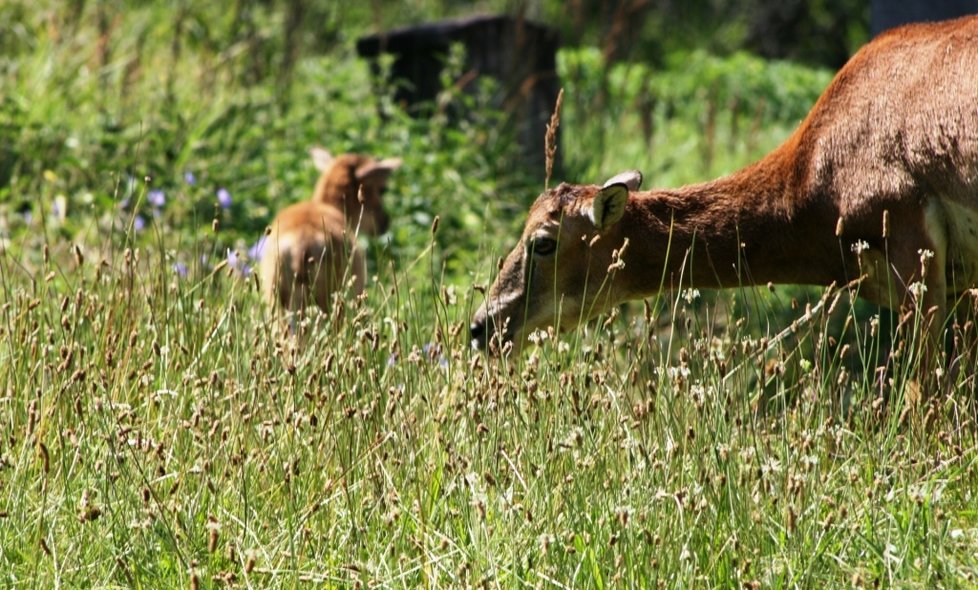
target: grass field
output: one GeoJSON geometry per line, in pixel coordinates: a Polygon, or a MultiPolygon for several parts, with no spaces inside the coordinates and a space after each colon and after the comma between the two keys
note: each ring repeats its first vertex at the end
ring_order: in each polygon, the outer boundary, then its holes
{"type": "MultiPolygon", "coordinates": [[[[326,50],[300,54],[285,96],[273,72],[257,72],[261,50],[278,57],[272,31],[283,15],[251,14],[254,36],[221,45],[237,28],[214,7],[134,7],[108,27],[107,56],[98,52],[101,20],[91,5],[74,18],[58,3],[10,3],[0,8],[16,38],[2,64],[0,262],[0,587],[51,588],[538,587],[745,588],[965,588],[978,586],[978,448],[973,361],[924,383],[915,379],[914,317],[902,325],[841,289],[745,288],[719,293],[689,289],[637,304],[570,334],[538,333],[520,357],[492,358],[470,349],[467,327],[498,257],[514,243],[526,207],[541,187],[532,174],[509,166],[515,151],[483,97],[445,93],[469,119],[414,121],[372,87],[369,72],[340,37],[326,50]],[[277,208],[308,195],[315,177],[305,150],[316,144],[405,158],[391,185],[392,233],[370,243],[372,280],[363,299],[342,301],[342,314],[311,314],[296,337],[260,301],[248,252],[277,208]],[[174,48],[173,30],[186,31],[185,44],[174,48]],[[910,405],[923,392],[931,403],[910,405]]],[[[615,66],[604,80],[613,100],[599,117],[585,110],[599,87],[600,53],[569,47],[559,56],[567,95],[563,120],[566,180],[596,183],[624,168],[643,167],[652,185],[672,185],[720,174],[752,161],[786,136],[829,80],[829,72],[738,55],[722,59],[695,52],[654,75],[658,85],[642,87],[648,66],[615,66]],[[652,136],[637,133],[646,91],[657,93],[652,136]]]]}

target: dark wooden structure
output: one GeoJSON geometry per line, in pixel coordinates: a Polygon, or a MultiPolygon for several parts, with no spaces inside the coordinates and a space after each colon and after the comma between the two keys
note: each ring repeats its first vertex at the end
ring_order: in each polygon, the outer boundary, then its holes
{"type": "Polygon", "coordinates": [[[556,70],[556,52],[560,43],[555,30],[522,18],[507,16],[480,16],[469,18],[449,20],[402,28],[361,38],[357,43],[357,51],[362,57],[373,59],[383,53],[393,54],[394,59],[390,74],[396,85],[395,100],[409,105],[411,112],[419,116],[425,116],[441,88],[440,76],[444,60],[453,44],[460,43],[466,50],[465,76],[490,76],[499,81],[499,91],[493,98],[494,106],[508,113],[530,173],[544,175],[546,127],[554,107],[560,86],[556,70]]]}
{"type": "Polygon", "coordinates": [[[954,18],[970,14],[978,14],[978,0],[871,0],[871,27],[873,36],[887,29],[914,22],[930,22],[954,18]]]}

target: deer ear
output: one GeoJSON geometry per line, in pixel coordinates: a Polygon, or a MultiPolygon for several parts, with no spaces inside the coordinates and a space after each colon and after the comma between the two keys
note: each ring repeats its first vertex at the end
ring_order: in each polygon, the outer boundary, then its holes
{"type": "Polygon", "coordinates": [[[593,200],[590,212],[590,217],[594,225],[599,232],[607,230],[621,219],[624,213],[629,194],[628,187],[623,183],[615,183],[601,188],[593,200]]]}
{"type": "Polygon", "coordinates": [[[378,166],[382,168],[386,169],[390,171],[394,171],[402,165],[402,158],[386,158],[379,162],[378,166]]]}
{"type": "Polygon", "coordinates": [[[325,172],[329,167],[334,159],[331,153],[327,150],[318,146],[310,149],[310,154],[313,160],[315,167],[320,171],[325,172]]]}
{"type": "Polygon", "coordinates": [[[386,178],[403,163],[400,158],[388,158],[381,161],[374,161],[372,160],[356,169],[356,176],[358,180],[362,181],[371,176],[378,175],[386,178]]]}
{"type": "Polygon", "coordinates": [[[639,188],[643,179],[641,171],[635,170],[630,170],[618,174],[606,181],[603,186],[606,187],[618,183],[623,184],[627,187],[629,191],[637,191],[639,188]]]}

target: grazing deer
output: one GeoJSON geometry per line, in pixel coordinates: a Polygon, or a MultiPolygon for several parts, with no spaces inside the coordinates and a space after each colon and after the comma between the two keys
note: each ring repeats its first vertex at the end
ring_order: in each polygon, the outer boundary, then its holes
{"type": "Polygon", "coordinates": [[[516,349],[534,329],[553,325],[566,330],[625,301],[643,298],[665,288],[693,285],[706,288],[771,283],[827,285],[860,279],[858,295],[884,307],[916,309],[931,316],[930,338],[939,339],[948,299],[978,285],[978,16],[938,23],[911,25],[882,34],[853,56],[831,83],[795,132],[779,147],[758,162],[728,176],[686,187],[638,192],[642,177],[638,171],[624,172],[600,186],[562,184],[540,195],[532,206],[520,242],[504,261],[470,327],[474,346],[511,342],[516,349]]]}
{"type": "Polygon", "coordinates": [[[278,302],[287,310],[296,311],[314,303],[325,311],[329,309],[332,294],[340,289],[344,282],[352,277],[356,295],[363,291],[366,278],[365,255],[356,245],[356,237],[360,231],[368,235],[380,235],[388,229],[389,218],[382,206],[382,198],[390,175],[401,163],[400,159],[376,160],[364,155],[344,154],[335,158],[323,148],[313,148],[311,152],[315,165],[322,173],[316,185],[311,200],[291,205],[279,212],[269,228],[261,260],[261,284],[265,299],[271,306],[278,302]]]}

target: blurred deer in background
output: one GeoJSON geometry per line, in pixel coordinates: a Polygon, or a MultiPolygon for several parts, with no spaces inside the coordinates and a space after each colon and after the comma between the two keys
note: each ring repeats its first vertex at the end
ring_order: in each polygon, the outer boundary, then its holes
{"type": "Polygon", "coordinates": [[[642,177],[638,171],[624,172],[600,186],[562,184],[540,195],[532,206],[520,242],[507,257],[470,326],[474,346],[519,347],[533,330],[550,326],[568,330],[622,302],[647,297],[662,289],[693,285],[704,288],[773,283],[827,285],[860,279],[857,294],[881,306],[922,312],[928,325],[925,334],[931,343],[939,343],[949,300],[978,285],[978,16],[938,23],[913,25],[886,32],[860,50],[836,76],[796,131],[778,148],[753,165],[718,180],[679,188],[638,192],[642,177]]]}
{"type": "Polygon", "coordinates": [[[346,281],[352,280],[354,294],[363,292],[366,279],[365,256],[356,243],[357,234],[376,235],[385,233],[389,225],[389,218],[383,208],[382,198],[391,173],[401,165],[400,158],[377,160],[365,155],[345,154],[335,157],[323,148],[312,148],[311,154],[317,168],[322,172],[310,200],[292,205],[279,212],[270,226],[263,250],[261,262],[261,284],[265,300],[271,305],[279,304],[288,311],[300,310],[314,303],[322,310],[328,311],[334,293],[340,290],[346,281]]]}

